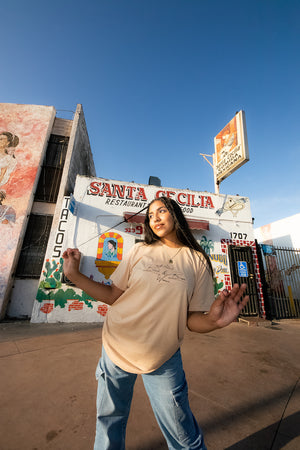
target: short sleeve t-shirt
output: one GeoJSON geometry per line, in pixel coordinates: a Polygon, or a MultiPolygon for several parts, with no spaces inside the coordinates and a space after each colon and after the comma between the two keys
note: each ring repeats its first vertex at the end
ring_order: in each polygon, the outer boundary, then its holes
{"type": "Polygon", "coordinates": [[[170,248],[159,241],[154,244],[148,245],[141,243],[135,245],[124,258],[111,277],[112,283],[125,292],[110,306],[103,329],[103,345],[108,355],[115,364],[127,372],[136,373],[148,373],[157,369],[175,353],[182,342],[186,325],[188,311],[208,311],[214,299],[213,284],[212,277],[206,261],[201,253],[184,246],[180,249],[170,248]]]}

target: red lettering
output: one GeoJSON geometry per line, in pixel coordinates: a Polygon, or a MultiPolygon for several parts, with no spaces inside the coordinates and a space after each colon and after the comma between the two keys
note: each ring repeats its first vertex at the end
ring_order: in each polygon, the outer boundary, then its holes
{"type": "Polygon", "coordinates": [[[109,183],[103,183],[103,185],[102,190],[100,194],[102,197],[105,193],[107,197],[111,197],[112,196],[111,189],[109,183]]]}
{"type": "Polygon", "coordinates": [[[191,204],[191,200],[190,199],[191,195],[189,192],[187,195],[187,201],[186,206],[190,206],[191,204]]]}
{"type": "Polygon", "coordinates": [[[206,204],[205,207],[208,208],[208,207],[210,208],[214,208],[213,201],[212,203],[212,199],[209,195],[206,200],[206,204]]]}
{"type": "Polygon", "coordinates": [[[187,195],[183,193],[179,193],[177,197],[177,200],[180,205],[185,205],[186,203],[185,201],[181,201],[181,196],[187,197],[185,196],[187,195]]]}
{"type": "Polygon", "coordinates": [[[157,191],[156,194],[156,198],[158,198],[165,195],[165,191],[161,190],[159,191],[157,191]]]}
{"type": "Polygon", "coordinates": [[[113,197],[124,198],[125,196],[125,187],[123,184],[122,186],[118,185],[114,185],[113,188],[113,197]]]}
{"type": "Polygon", "coordinates": [[[97,182],[91,182],[89,187],[88,192],[91,195],[99,195],[100,191],[100,187],[101,185],[97,182]]]}
{"type": "Polygon", "coordinates": [[[200,207],[203,208],[204,208],[204,196],[201,196],[201,202],[200,207]]]}
{"type": "Polygon", "coordinates": [[[143,227],[140,225],[139,224],[136,228],[136,234],[142,234],[143,232],[143,227]]]}
{"type": "Polygon", "coordinates": [[[175,192],[171,191],[167,191],[167,197],[169,198],[173,198],[171,197],[175,195],[175,192]]]}
{"type": "Polygon", "coordinates": [[[133,201],[133,191],[137,190],[136,189],[136,187],[131,186],[127,186],[126,188],[128,193],[126,197],[128,199],[132,199],[133,201]]]}
{"type": "Polygon", "coordinates": [[[138,188],[138,192],[135,198],[135,200],[139,200],[140,199],[146,201],[147,201],[147,198],[145,193],[144,188],[138,188]]]}
{"type": "Polygon", "coordinates": [[[192,197],[192,201],[191,206],[194,207],[198,207],[199,205],[199,203],[196,203],[195,205],[195,195],[194,194],[190,197],[192,197]]]}

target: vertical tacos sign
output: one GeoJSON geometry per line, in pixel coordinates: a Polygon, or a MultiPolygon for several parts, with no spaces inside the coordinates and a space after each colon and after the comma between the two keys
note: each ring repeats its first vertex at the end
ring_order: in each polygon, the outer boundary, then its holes
{"type": "Polygon", "coordinates": [[[0,106],[0,251],[1,255],[0,264],[0,317],[4,315],[11,275],[15,263],[20,235],[23,236],[27,217],[30,212],[33,199],[33,190],[36,184],[38,171],[44,154],[55,116],[55,111],[54,107],[32,105],[2,104],[0,106]]]}

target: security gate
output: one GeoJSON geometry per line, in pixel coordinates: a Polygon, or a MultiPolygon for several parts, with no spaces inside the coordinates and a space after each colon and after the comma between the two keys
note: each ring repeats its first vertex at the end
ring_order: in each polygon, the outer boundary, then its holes
{"type": "Polygon", "coordinates": [[[260,245],[264,267],[266,286],[266,310],[267,316],[271,319],[293,318],[300,317],[300,250],[286,247],[277,247],[263,244],[260,245]]]}
{"type": "Polygon", "coordinates": [[[251,247],[247,247],[233,246],[232,245],[228,247],[228,253],[230,262],[230,266],[232,282],[240,285],[243,283],[247,284],[246,295],[249,295],[249,301],[245,308],[242,311],[241,315],[250,316],[255,316],[259,314],[258,295],[257,291],[254,267],[252,251],[251,247]]]}

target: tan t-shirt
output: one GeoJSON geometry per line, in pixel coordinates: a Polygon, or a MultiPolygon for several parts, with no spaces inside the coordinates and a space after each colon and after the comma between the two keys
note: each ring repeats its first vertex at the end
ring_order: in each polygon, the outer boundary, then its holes
{"type": "Polygon", "coordinates": [[[111,277],[114,284],[124,292],[109,309],[103,329],[103,345],[108,355],[115,364],[124,370],[133,373],[147,373],[156,370],[176,352],[182,342],[187,322],[187,311],[208,311],[214,299],[212,277],[206,261],[201,253],[184,247],[174,256],[178,249],[171,248],[159,242],[151,245],[141,243],[135,244],[122,261],[111,277]]]}

